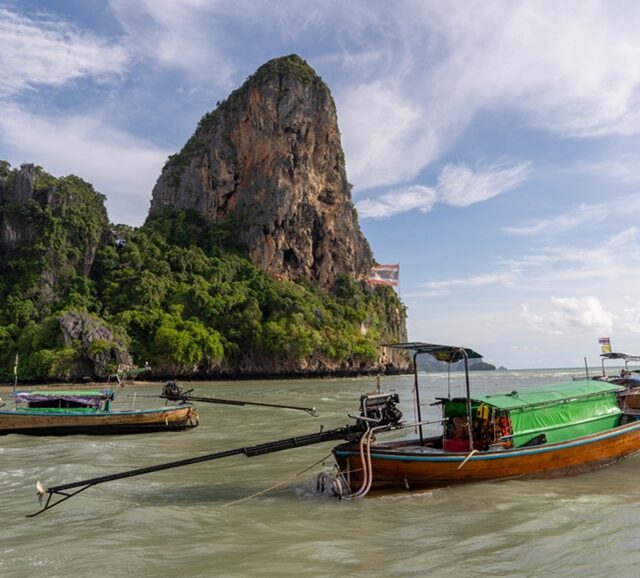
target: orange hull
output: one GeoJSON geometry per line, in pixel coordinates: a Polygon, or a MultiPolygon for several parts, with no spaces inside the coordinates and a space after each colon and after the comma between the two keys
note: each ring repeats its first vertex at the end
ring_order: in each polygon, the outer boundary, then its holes
{"type": "MultiPolygon", "coordinates": [[[[640,451],[640,420],[614,429],[568,441],[500,451],[485,451],[472,453],[454,453],[419,445],[418,441],[375,444],[371,447],[371,462],[373,475],[372,490],[409,490],[481,481],[520,478],[547,478],[577,474],[597,469],[611,464],[640,451]]],[[[363,468],[357,443],[346,443],[334,448],[334,455],[341,470],[346,476],[353,492],[362,485],[363,468]]],[[[424,442],[436,441],[432,439],[424,442]]]]}

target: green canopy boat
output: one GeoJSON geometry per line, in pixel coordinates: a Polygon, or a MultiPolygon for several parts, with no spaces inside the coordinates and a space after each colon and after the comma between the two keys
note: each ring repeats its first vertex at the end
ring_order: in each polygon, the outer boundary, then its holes
{"type": "Polygon", "coordinates": [[[468,482],[516,478],[544,478],[581,473],[608,465],[640,451],[640,422],[636,413],[627,409],[626,398],[629,392],[624,386],[606,381],[581,380],[492,395],[472,395],[470,390],[468,359],[482,357],[471,349],[414,342],[390,346],[414,352],[415,382],[418,438],[398,441],[374,441],[342,444],[333,449],[340,472],[340,488],[348,488],[348,495],[360,497],[371,490],[394,489],[414,489],[468,482]],[[436,399],[442,410],[442,429],[439,435],[425,437],[422,432],[416,357],[424,353],[449,363],[463,360],[465,365],[466,397],[436,399]]]}

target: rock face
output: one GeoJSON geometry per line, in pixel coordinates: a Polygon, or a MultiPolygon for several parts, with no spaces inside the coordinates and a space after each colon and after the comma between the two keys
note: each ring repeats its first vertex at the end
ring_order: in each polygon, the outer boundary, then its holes
{"type": "Polygon", "coordinates": [[[89,184],[74,175],[58,179],[46,173],[39,167],[27,163],[16,170],[11,170],[10,165],[2,160],[0,164],[0,274],[14,278],[21,286],[24,296],[31,298],[40,306],[52,303],[62,295],[76,276],[89,276],[98,248],[108,229],[108,220],[103,197],[89,184]],[[38,269],[38,279],[32,279],[31,269],[38,269]],[[27,268],[22,271],[17,263],[27,268]]]}
{"type": "Polygon", "coordinates": [[[165,207],[196,210],[210,222],[218,222],[233,216],[237,223],[239,241],[247,245],[252,263],[276,278],[292,280],[301,277],[329,289],[338,276],[346,275],[359,279],[365,278],[373,262],[371,250],[359,227],[346,174],[334,101],[327,86],[300,57],[292,55],[267,62],[237,90],[211,113],[202,118],[195,133],[180,152],[169,159],[153,190],[151,213],[165,207]]]}
{"type": "MultiPolygon", "coordinates": [[[[35,167],[31,165],[25,165],[18,171],[12,174],[8,164],[4,164],[4,173],[0,178],[0,207],[12,206],[22,206],[35,197],[35,167]]],[[[0,213],[0,245],[7,252],[22,244],[32,243],[34,231],[33,227],[24,227],[19,218],[14,218],[3,209],[0,213]]]]}
{"type": "MultiPolygon", "coordinates": [[[[127,350],[124,340],[114,335],[104,324],[83,312],[67,312],[59,318],[60,329],[64,340],[65,345],[71,345],[72,342],[77,341],[81,342],[85,358],[85,365],[89,366],[89,370],[95,377],[104,378],[122,366],[133,368],[133,361],[127,350]]],[[[79,379],[83,375],[73,375],[74,379],[79,379]]]]}

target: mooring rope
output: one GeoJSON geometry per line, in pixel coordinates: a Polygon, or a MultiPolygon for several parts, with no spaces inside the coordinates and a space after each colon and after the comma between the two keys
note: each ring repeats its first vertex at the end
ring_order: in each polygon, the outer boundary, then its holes
{"type": "Polygon", "coordinates": [[[251,495],[223,504],[222,507],[225,508],[248,500],[262,495],[287,483],[312,469],[326,460],[326,459],[331,457],[331,453],[316,462],[293,475],[273,485],[251,495]]]}

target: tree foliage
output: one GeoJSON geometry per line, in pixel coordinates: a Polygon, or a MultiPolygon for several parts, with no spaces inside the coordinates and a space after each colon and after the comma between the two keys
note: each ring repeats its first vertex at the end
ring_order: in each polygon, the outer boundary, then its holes
{"type": "MultiPolygon", "coordinates": [[[[155,213],[140,228],[106,224],[102,196],[75,176],[57,180],[38,169],[36,190],[55,199],[54,204],[28,201],[24,206],[7,203],[0,194],[0,218],[7,222],[18,216],[36,231],[31,239],[14,247],[0,247],[6,257],[0,264],[0,378],[11,373],[15,353],[20,352],[21,373],[25,379],[53,379],[72,374],[84,358],[81,344],[62,342],[57,321],[63,310],[87,311],[124,336],[134,359],[139,363],[147,362],[162,375],[210,375],[220,371],[239,372],[252,360],[260,360],[268,372],[283,368],[293,371],[319,357],[337,367],[354,370],[376,363],[380,341],[396,339],[394,319],[405,312],[394,291],[387,287],[373,288],[349,278],[339,278],[330,293],[308,284],[274,280],[250,263],[245,248],[236,242],[239,224],[230,218],[219,224],[208,224],[195,212],[164,209],[155,213]],[[88,254],[92,257],[90,271],[86,267],[88,254]]],[[[0,163],[0,193],[14,175],[0,163]]],[[[93,343],[92,348],[108,347],[103,343],[93,343]]]]}

